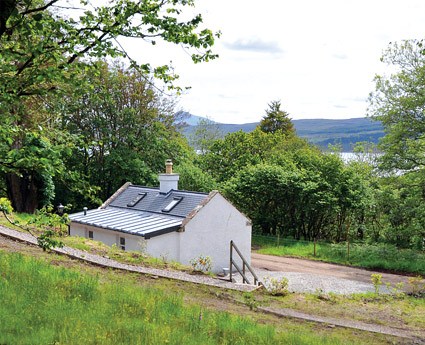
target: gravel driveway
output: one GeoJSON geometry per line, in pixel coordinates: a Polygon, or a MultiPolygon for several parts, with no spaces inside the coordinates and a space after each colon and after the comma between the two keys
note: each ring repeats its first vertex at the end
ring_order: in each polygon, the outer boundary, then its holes
{"type": "Polygon", "coordinates": [[[380,290],[382,292],[389,292],[384,283],[389,283],[393,286],[399,282],[403,282],[406,289],[408,288],[408,277],[399,275],[377,272],[369,270],[338,265],[315,261],[293,258],[281,257],[252,253],[252,265],[260,280],[263,282],[265,277],[271,277],[279,279],[283,277],[288,279],[288,287],[290,291],[305,292],[316,292],[321,291],[325,293],[333,292],[339,294],[347,294],[369,292],[376,291],[371,281],[371,274],[378,273],[382,275],[383,285],[380,290]]]}

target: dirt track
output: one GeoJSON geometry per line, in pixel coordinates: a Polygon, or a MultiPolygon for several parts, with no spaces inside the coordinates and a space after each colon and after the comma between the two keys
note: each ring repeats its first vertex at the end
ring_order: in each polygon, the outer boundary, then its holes
{"type": "Polygon", "coordinates": [[[382,274],[382,281],[385,283],[390,283],[393,285],[399,282],[403,282],[406,287],[409,277],[400,275],[385,273],[333,264],[326,263],[318,261],[314,261],[294,258],[282,257],[260,254],[256,253],[252,253],[251,262],[253,267],[256,269],[266,270],[272,272],[289,272],[304,273],[346,279],[354,281],[358,281],[364,283],[371,283],[371,274],[376,273],[382,274]]]}

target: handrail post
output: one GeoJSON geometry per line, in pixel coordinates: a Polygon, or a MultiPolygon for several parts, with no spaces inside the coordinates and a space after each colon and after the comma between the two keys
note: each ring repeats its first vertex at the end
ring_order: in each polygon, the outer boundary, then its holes
{"type": "Polygon", "coordinates": [[[233,259],[232,255],[233,251],[233,240],[231,240],[230,245],[230,266],[229,264],[230,271],[230,282],[232,282],[232,277],[233,263],[233,259]]]}
{"type": "Polygon", "coordinates": [[[257,276],[240,251],[234,243],[232,239],[230,242],[230,281],[233,281],[232,277],[233,275],[233,266],[234,266],[242,277],[243,283],[251,284],[246,276],[246,268],[248,268],[254,279],[254,285],[262,285],[257,276]],[[241,269],[233,259],[233,250],[234,248],[242,261],[242,271],[241,269]]]}

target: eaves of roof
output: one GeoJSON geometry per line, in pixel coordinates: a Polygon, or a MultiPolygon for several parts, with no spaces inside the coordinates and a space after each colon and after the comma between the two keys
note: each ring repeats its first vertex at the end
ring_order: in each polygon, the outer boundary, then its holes
{"type": "Polygon", "coordinates": [[[152,214],[145,212],[128,210],[124,210],[117,208],[110,207],[103,209],[96,209],[87,211],[85,215],[84,212],[75,213],[69,216],[70,220],[73,222],[95,227],[121,232],[144,237],[146,239],[179,230],[183,219],[169,216],[165,217],[152,214]]]}

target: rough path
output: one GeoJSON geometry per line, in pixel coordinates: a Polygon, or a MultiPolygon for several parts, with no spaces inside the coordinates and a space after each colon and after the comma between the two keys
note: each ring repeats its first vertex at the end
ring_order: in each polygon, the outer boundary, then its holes
{"type": "MultiPolygon", "coordinates": [[[[111,259],[98,255],[88,253],[88,252],[64,246],[63,248],[54,248],[53,251],[60,254],[64,254],[70,257],[100,266],[140,273],[165,278],[179,280],[194,283],[241,291],[252,291],[256,289],[256,286],[243,284],[235,284],[231,282],[202,275],[195,275],[180,271],[175,271],[138,266],[121,263],[111,259]]],[[[37,245],[37,240],[32,235],[0,226],[0,234],[11,238],[17,240],[37,245]]]]}
{"type": "Polygon", "coordinates": [[[268,307],[259,307],[258,310],[282,317],[290,317],[314,322],[325,323],[331,326],[331,327],[336,326],[361,330],[371,332],[395,336],[411,340],[409,343],[402,342],[406,344],[425,344],[425,332],[418,332],[414,334],[410,331],[397,328],[374,324],[371,324],[353,320],[330,318],[331,317],[316,316],[300,312],[295,310],[283,308],[279,309],[268,307]]]}

